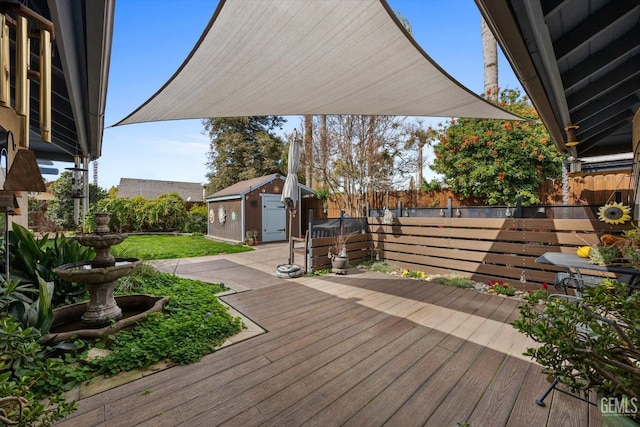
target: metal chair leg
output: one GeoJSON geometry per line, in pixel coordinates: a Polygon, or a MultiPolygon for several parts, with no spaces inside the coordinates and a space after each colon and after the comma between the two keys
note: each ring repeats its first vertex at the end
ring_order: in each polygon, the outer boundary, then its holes
{"type": "Polygon", "coordinates": [[[536,404],[542,407],[546,406],[544,402],[545,399],[551,392],[555,388],[558,383],[558,379],[554,378],[553,382],[551,384],[541,397],[535,401],[536,404]]]}

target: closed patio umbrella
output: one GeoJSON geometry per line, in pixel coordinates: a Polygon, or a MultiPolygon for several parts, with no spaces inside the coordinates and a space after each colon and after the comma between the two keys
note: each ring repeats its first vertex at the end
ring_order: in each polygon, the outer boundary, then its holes
{"type": "Polygon", "coordinates": [[[303,274],[302,269],[298,266],[292,264],[293,255],[292,222],[292,215],[299,198],[299,191],[297,174],[300,162],[300,149],[298,139],[298,134],[295,128],[290,137],[290,144],[288,154],[288,166],[287,175],[282,192],[281,200],[289,212],[289,255],[288,264],[284,265],[279,265],[277,268],[278,275],[282,277],[298,277],[303,274]]]}
{"type": "Polygon", "coordinates": [[[298,201],[298,192],[299,194],[297,173],[299,168],[300,158],[300,149],[299,147],[297,130],[295,128],[290,137],[290,144],[288,154],[288,165],[287,176],[283,188],[281,200],[290,212],[294,210],[295,206],[298,201]]]}

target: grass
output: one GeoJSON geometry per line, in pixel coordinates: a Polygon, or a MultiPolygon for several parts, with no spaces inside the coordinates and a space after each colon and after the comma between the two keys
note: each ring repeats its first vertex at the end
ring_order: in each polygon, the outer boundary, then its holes
{"type": "Polygon", "coordinates": [[[111,253],[116,257],[124,258],[131,257],[149,260],[194,257],[212,255],[216,255],[226,253],[236,253],[254,250],[241,244],[233,244],[209,240],[200,235],[187,236],[179,235],[131,235],[120,244],[111,248],[111,253]]]}

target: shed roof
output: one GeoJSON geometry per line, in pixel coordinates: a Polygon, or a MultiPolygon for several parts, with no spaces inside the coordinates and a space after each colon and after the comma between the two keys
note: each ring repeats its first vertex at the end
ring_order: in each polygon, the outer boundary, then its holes
{"type": "Polygon", "coordinates": [[[133,197],[140,196],[152,200],[163,194],[176,193],[186,201],[197,202],[203,201],[204,196],[202,183],[183,182],[128,178],[121,178],[118,189],[118,197],[133,197]]]}
{"type": "MultiPolygon", "coordinates": [[[[206,201],[212,201],[233,199],[240,198],[246,194],[276,179],[280,179],[284,180],[286,178],[277,173],[275,174],[267,175],[238,182],[228,187],[206,197],[206,201]]],[[[314,192],[312,188],[302,184],[298,184],[303,194],[313,194],[314,192]]]]}

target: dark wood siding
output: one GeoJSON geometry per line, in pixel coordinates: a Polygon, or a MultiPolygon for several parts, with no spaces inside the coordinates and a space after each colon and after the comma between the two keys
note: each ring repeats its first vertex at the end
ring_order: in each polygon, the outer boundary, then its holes
{"type": "Polygon", "coordinates": [[[242,222],[243,220],[240,199],[235,199],[208,203],[209,225],[209,229],[208,234],[211,236],[234,241],[243,241],[244,237],[242,234],[242,222]],[[226,214],[226,218],[224,223],[220,223],[219,210],[222,205],[226,214]]]}
{"type": "MultiPolygon", "coordinates": [[[[209,228],[208,235],[225,239],[239,241],[244,241],[243,229],[242,225],[244,220],[244,231],[252,229],[257,230],[258,234],[257,240],[262,242],[262,212],[263,206],[261,194],[282,194],[282,190],[284,183],[284,178],[278,177],[263,185],[250,190],[241,198],[231,200],[208,202],[209,216],[209,228]],[[227,215],[226,221],[224,225],[220,223],[218,216],[218,210],[221,205],[225,208],[227,215]],[[214,221],[212,221],[211,213],[212,209],[215,216],[214,221]],[[235,221],[231,218],[234,211],[235,213],[235,221]],[[244,218],[243,216],[242,205],[244,205],[244,218]]],[[[293,226],[294,236],[299,235],[300,231],[298,226],[297,219],[299,208],[295,212],[296,217],[293,226]]]]}

